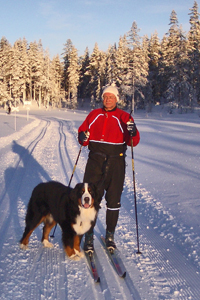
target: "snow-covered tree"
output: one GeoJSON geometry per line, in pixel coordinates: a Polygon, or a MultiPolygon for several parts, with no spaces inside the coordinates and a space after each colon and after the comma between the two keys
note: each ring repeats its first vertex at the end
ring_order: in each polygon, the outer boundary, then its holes
{"type": "Polygon", "coordinates": [[[51,88],[53,84],[53,82],[51,82],[50,67],[51,63],[48,51],[45,51],[44,56],[42,62],[42,74],[41,78],[42,88],[42,101],[44,105],[48,108],[50,100],[51,88]]]}
{"type": "Polygon", "coordinates": [[[59,55],[55,55],[50,63],[49,70],[49,79],[50,83],[48,97],[46,100],[47,100],[47,106],[49,100],[53,106],[53,103],[57,103],[60,107],[61,105],[61,97],[62,99],[64,95],[62,95],[61,84],[63,72],[63,68],[61,63],[60,60],[59,55]]]}
{"type": "Polygon", "coordinates": [[[72,40],[67,40],[67,43],[65,44],[64,55],[64,67],[65,85],[65,89],[67,97],[68,104],[70,108],[75,108],[77,105],[78,83],[79,84],[80,69],[78,57],[77,50],[73,45],[71,41],[72,40]]]}
{"type": "Polygon", "coordinates": [[[121,97],[120,100],[122,101],[121,105],[126,105],[126,97],[129,93],[129,75],[128,77],[129,71],[129,51],[126,34],[124,36],[119,38],[119,41],[117,49],[115,52],[114,59],[114,71],[113,69],[114,76],[114,80],[119,89],[121,97]]]}
{"type": "Polygon", "coordinates": [[[170,27],[168,32],[168,36],[165,45],[165,49],[162,44],[162,53],[163,75],[163,80],[165,80],[166,88],[164,92],[167,100],[175,102],[181,108],[181,102],[183,99],[183,94],[185,90],[187,85],[187,81],[185,75],[184,77],[185,71],[185,65],[187,57],[186,54],[186,38],[181,28],[178,24],[178,20],[176,12],[173,10],[170,17],[170,24],[169,22],[170,27]]]}
{"type": "Polygon", "coordinates": [[[88,47],[86,47],[84,54],[84,55],[79,58],[80,72],[79,92],[79,97],[84,98],[89,98],[90,96],[89,87],[89,83],[91,78],[90,75],[88,75],[87,71],[89,67],[90,60],[89,51],[88,47]]]}
{"type": "Polygon", "coordinates": [[[114,72],[115,66],[115,60],[116,46],[109,46],[108,50],[106,54],[105,70],[105,74],[104,81],[105,79],[104,85],[109,84],[110,84],[115,81],[115,75],[114,77],[115,71],[114,72]]]}
{"type": "Polygon", "coordinates": [[[170,16],[169,31],[159,42],[157,33],[153,34],[150,39],[146,36],[140,37],[136,22],[133,22],[130,32],[119,38],[118,46],[109,46],[108,51],[101,51],[96,42],[91,56],[87,47],[83,56],[78,57],[77,51],[69,38],[66,42],[63,55],[63,62],[61,64],[58,56],[51,60],[48,52],[44,52],[41,41],[28,44],[25,39],[16,41],[12,47],[4,36],[0,42],[0,105],[4,104],[8,101],[31,99],[37,100],[39,106],[43,103],[47,105],[61,105],[61,98],[68,100],[68,106],[73,109],[77,104],[77,97],[92,99],[92,108],[100,99],[103,85],[115,82],[119,89],[121,97],[121,106],[150,108],[152,103],[174,102],[179,107],[188,106],[192,107],[200,102],[200,25],[197,0],[189,12],[190,31],[186,34],[179,25],[176,12],[173,10],[170,16]]]}
{"type": "Polygon", "coordinates": [[[101,91],[101,89],[104,83],[105,69],[105,64],[106,58],[105,53],[102,52],[104,51],[100,51],[97,43],[95,43],[95,46],[92,53],[90,57],[90,60],[88,68],[85,74],[88,76],[90,76],[90,90],[91,96],[94,96],[94,101],[96,102],[100,101],[101,91]]]}
{"type": "Polygon", "coordinates": [[[151,37],[149,41],[149,45],[148,49],[149,55],[149,69],[148,80],[151,91],[151,94],[152,100],[154,104],[158,102],[160,102],[160,90],[159,71],[159,62],[161,54],[161,47],[157,32],[155,32],[155,33],[151,35],[151,37]]]}
{"type": "Polygon", "coordinates": [[[192,87],[192,95],[191,99],[192,103],[193,106],[197,100],[200,104],[200,25],[198,9],[198,5],[196,1],[194,1],[194,5],[193,6],[190,10],[191,12],[189,13],[190,17],[190,29],[188,35],[188,54],[189,62],[188,73],[190,78],[190,82],[192,87]]]}
{"type": "Polygon", "coordinates": [[[8,69],[9,55],[11,47],[11,46],[5,37],[1,37],[3,38],[0,41],[0,105],[5,105],[8,99],[10,99],[10,94],[8,89],[9,79],[10,79],[8,69]]]}
{"type": "Polygon", "coordinates": [[[26,85],[28,82],[28,63],[27,46],[27,42],[24,38],[23,40],[19,39],[14,44],[13,49],[12,47],[13,52],[12,61],[12,74],[11,78],[12,84],[12,96],[18,101],[16,102],[25,101],[26,97],[26,85]]]}
{"type": "Polygon", "coordinates": [[[130,49],[129,56],[129,71],[130,89],[132,100],[132,109],[134,112],[135,103],[135,99],[136,93],[138,97],[144,101],[144,88],[147,82],[148,70],[148,50],[147,37],[143,37],[142,45],[140,41],[141,39],[138,33],[140,31],[137,26],[136,22],[133,22],[131,29],[129,32],[129,45],[130,49]]]}
{"type": "Polygon", "coordinates": [[[166,89],[167,91],[167,86],[169,78],[168,74],[167,73],[167,60],[168,42],[167,35],[164,35],[164,36],[161,41],[160,48],[160,55],[158,63],[158,70],[159,74],[158,76],[159,86],[158,84],[159,92],[160,103],[164,103],[167,101],[165,93],[166,89]]]}
{"type": "Polygon", "coordinates": [[[30,100],[35,99],[33,100],[37,100],[38,104],[39,108],[40,107],[42,99],[42,75],[43,55],[43,50],[41,42],[41,40],[38,45],[36,42],[31,42],[29,45],[28,51],[29,67],[29,84],[30,96],[30,100]]]}

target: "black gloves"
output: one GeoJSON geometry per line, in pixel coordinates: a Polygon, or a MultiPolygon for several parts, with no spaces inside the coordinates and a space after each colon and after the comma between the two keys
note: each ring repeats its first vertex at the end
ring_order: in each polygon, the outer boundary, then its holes
{"type": "Polygon", "coordinates": [[[82,144],[88,140],[90,134],[89,131],[84,131],[86,132],[83,131],[79,133],[78,138],[81,144],[82,144]]]}
{"type": "Polygon", "coordinates": [[[127,130],[128,130],[131,137],[132,137],[136,136],[137,132],[137,128],[135,124],[135,123],[131,120],[127,122],[127,130]]]}

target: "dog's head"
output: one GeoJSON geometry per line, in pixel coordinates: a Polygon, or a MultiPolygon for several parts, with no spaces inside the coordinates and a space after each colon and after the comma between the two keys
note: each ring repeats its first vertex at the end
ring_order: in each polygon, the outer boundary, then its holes
{"type": "Polygon", "coordinates": [[[74,197],[78,199],[78,202],[79,206],[83,207],[86,209],[93,207],[98,210],[99,208],[100,199],[99,194],[95,185],[91,183],[78,183],[72,191],[70,196],[74,198],[74,197]]]}

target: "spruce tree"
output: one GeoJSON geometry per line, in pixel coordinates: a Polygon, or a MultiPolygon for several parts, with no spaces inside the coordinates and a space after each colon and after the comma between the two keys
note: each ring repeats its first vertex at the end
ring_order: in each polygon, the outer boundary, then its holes
{"type": "Polygon", "coordinates": [[[97,43],[96,42],[92,53],[90,57],[90,60],[89,65],[85,74],[88,76],[90,76],[90,85],[89,83],[90,93],[91,97],[93,98],[95,103],[100,101],[101,91],[102,85],[103,87],[105,72],[105,63],[106,59],[105,54],[101,51],[100,51],[97,43]]]}
{"type": "Polygon", "coordinates": [[[5,37],[2,37],[0,41],[0,105],[6,106],[5,105],[6,103],[9,104],[8,101],[9,103],[11,99],[10,94],[8,89],[9,81],[10,78],[8,74],[8,68],[9,56],[9,52],[11,48],[11,46],[8,41],[5,37]]]}
{"type": "Polygon", "coordinates": [[[110,83],[115,82],[115,73],[114,69],[115,65],[115,59],[116,47],[114,46],[109,46],[108,50],[106,54],[105,68],[105,72],[104,85],[108,84],[112,84],[110,83]]]}
{"type": "Polygon", "coordinates": [[[180,105],[176,96],[178,94],[176,93],[177,87],[178,77],[179,77],[176,58],[179,51],[180,43],[180,33],[177,16],[176,12],[173,10],[170,16],[170,24],[169,22],[170,27],[168,32],[167,45],[166,50],[165,48],[165,53],[163,53],[163,58],[165,66],[164,73],[165,71],[165,80],[167,80],[167,88],[165,92],[165,94],[167,101],[171,101],[176,104],[180,105]]]}
{"type": "Polygon", "coordinates": [[[74,108],[77,107],[77,99],[78,91],[80,66],[79,65],[77,50],[73,45],[70,39],[68,39],[64,49],[64,84],[67,102],[67,103],[70,108],[74,108]]]}
{"type": "Polygon", "coordinates": [[[89,54],[89,50],[87,46],[84,53],[84,55],[79,58],[80,72],[79,90],[79,97],[83,99],[85,98],[89,98],[90,96],[89,87],[89,83],[91,78],[89,74],[87,74],[87,71],[89,67],[90,58],[89,54]]]}
{"type": "Polygon", "coordinates": [[[114,63],[114,77],[116,84],[119,88],[120,94],[120,98],[119,105],[126,106],[127,104],[127,96],[131,97],[130,96],[130,90],[128,72],[129,74],[129,51],[126,34],[124,36],[119,38],[119,41],[117,49],[115,52],[114,63]]]}
{"type": "Polygon", "coordinates": [[[148,51],[147,40],[148,40],[146,36],[143,37],[142,44],[140,41],[141,39],[138,33],[140,31],[137,27],[137,26],[136,22],[133,22],[131,29],[129,32],[129,49],[130,47],[129,56],[129,82],[132,100],[132,109],[134,112],[135,103],[136,105],[135,97],[139,98],[139,101],[144,103],[144,98],[145,98],[144,94],[145,86],[147,82],[148,70],[148,51]]]}
{"type": "Polygon", "coordinates": [[[57,103],[61,108],[61,99],[64,98],[64,94],[61,89],[61,84],[63,72],[63,68],[61,63],[60,60],[59,55],[55,55],[50,63],[50,68],[49,73],[50,81],[49,94],[49,98],[48,100],[52,103],[57,103]]]}
{"type": "Polygon", "coordinates": [[[149,51],[148,49],[149,55],[149,69],[148,80],[151,91],[151,95],[153,103],[156,104],[158,101],[160,104],[160,90],[159,71],[159,61],[161,54],[160,49],[161,51],[161,47],[157,32],[155,32],[155,33],[151,35],[151,37],[149,41],[149,51]]]}
{"type": "Polygon", "coordinates": [[[42,72],[43,54],[43,50],[42,46],[41,41],[37,44],[36,42],[31,42],[29,45],[28,51],[29,67],[29,71],[28,69],[29,75],[29,86],[30,100],[34,100],[37,101],[39,107],[41,106],[42,98],[42,72]]]}
{"type": "Polygon", "coordinates": [[[199,65],[200,57],[200,25],[198,9],[198,5],[196,1],[194,1],[194,5],[193,6],[190,10],[191,12],[189,13],[190,17],[190,29],[188,35],[188,60],[189,58],[188,72],[190,83],[192,87],[192,94],[191,101],[192,106],[195,105],[195,104],[197,100],[200,104],[200,63],[199,65]]]}

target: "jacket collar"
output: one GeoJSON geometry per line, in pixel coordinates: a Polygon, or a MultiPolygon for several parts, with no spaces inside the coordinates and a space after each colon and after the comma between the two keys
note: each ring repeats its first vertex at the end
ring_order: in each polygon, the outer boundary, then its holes
{"type": "Polygon", "coordinates": [[[106,112],[112,112],[116,110],[117,108],[117,106],[116,106],[111,110],[107,110],[109,111],[105,110],[105,109],[104,105],[102,109],[106,112]]]}

